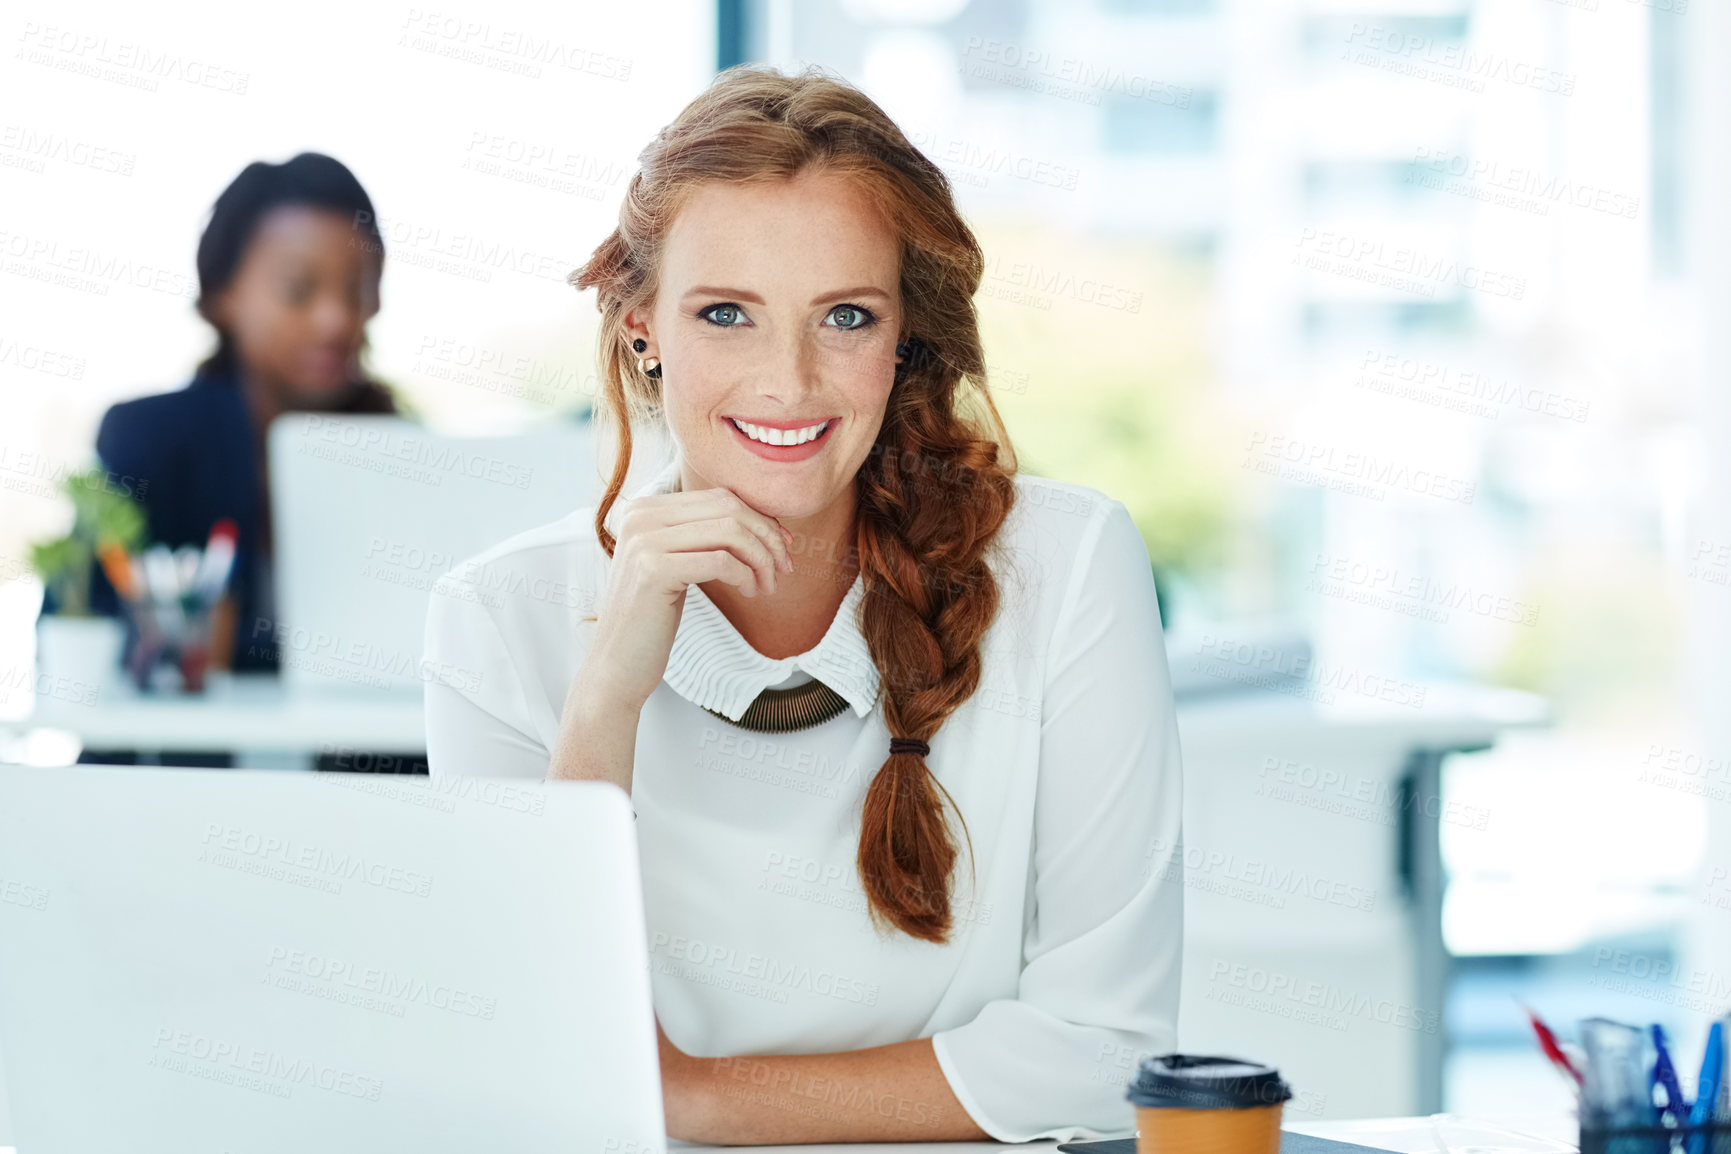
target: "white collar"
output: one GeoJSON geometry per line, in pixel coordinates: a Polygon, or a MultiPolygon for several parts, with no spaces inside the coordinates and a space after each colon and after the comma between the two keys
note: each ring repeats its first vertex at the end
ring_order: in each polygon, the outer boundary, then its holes
{"type": "MultiPolygon", "coordinates": [[[[857,624],[857,613],[864,594],[863,576],[856,576],[823,638],[811,651],[778,660],[765,657],[749,644],[696,584],[689,587],[664,677],[669,686],[687,700],[737,721],[762,691],[789,678],[797,669],[819,680],[840,694],[861,718],[869,714],[876,704],[881,678],[857,624]]],[[[681,471],[677,455],[658,476],[633,493],[633,497],[674,491],[681,471]]]]}

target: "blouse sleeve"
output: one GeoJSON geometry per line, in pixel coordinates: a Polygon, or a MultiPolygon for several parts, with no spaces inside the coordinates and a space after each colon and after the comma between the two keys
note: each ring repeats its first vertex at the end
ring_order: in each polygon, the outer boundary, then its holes
{"type": "Polygon", "coordinates": [[[1026,930],[1018,996],[988,1002],[971,1022],[932,1035],[937,1059],[958,1099],[982,1129],[1001,1142],[1129,1137],[1136,1119],[1124,1091],[1142,1057],[1175,1049],[1182,949],[1181,764],[1171,685],[1149,555],[1124,505],[1108,499],[1083,536],[1075,573],[1054,627],[1041,707],[1041,743],[1033,842],[1033,913],[1026,930]]]}
{"type": "Polygon", "coordinates": [[[429,600],[423,659],[424,705],[429,775],[504,776],[540,779],[546,776],[551,754],[529,725],[525,691],[499,625],[465,582],[449,574],[438,582],[429,600]]]}

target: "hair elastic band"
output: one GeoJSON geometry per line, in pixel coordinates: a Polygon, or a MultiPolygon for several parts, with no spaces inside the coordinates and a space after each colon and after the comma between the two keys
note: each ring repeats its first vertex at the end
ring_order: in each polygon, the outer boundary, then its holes
{"type": "Polygon", "coordinates": [[[929,746],[927,742],[916,739],[892,737],[890,741],[889,752],[893,755],[899,753],[909,753],[923,757],[929,755],[929,746]]]}

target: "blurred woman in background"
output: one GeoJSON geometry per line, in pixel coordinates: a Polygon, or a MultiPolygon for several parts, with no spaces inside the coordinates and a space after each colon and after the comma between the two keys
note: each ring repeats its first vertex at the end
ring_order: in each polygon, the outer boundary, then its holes
{"type": "MultiPolygon", "coordinates": [[[[225,609],[213,625],[212,665],[240,670],[276,669],[266,432],[272,419],[285,412],[390,413],[397,410],[389,390],[367,377],[361,363],[368,321],[378,312],[384,248],[372,202],[349,168],[329,156],[308,152],[280,164],[259,161],[248,165],[219,196],[198,245],[199,313],[214,328],[218,343],[184,389],[115,404],[102,419],[95,446],[105,468],[140,481],[151,542],[203,547],[217,521],[230,518],[237,527],[236,558],[225,609]]],[[[98,572],[92,599],[97,612],[119,612],[114,590],[98,572]]]]}

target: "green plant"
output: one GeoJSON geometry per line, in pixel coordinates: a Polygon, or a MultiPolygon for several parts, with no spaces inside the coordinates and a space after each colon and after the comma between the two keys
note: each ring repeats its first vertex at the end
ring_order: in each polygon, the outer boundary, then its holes
{"type": "Polygon", "coordinates": [[[74,508],[71,528],[64,537],[31,546],[30,563],[52,594],[59,615],[86,616],[90,613],[89,598],[92,573],[100,549],[114,543],[129,554],[136,552],[146,536],[145,512],[129,495],[112,484],[110,475],[99,468],[67,476],[62,485],[74,508]]]}

